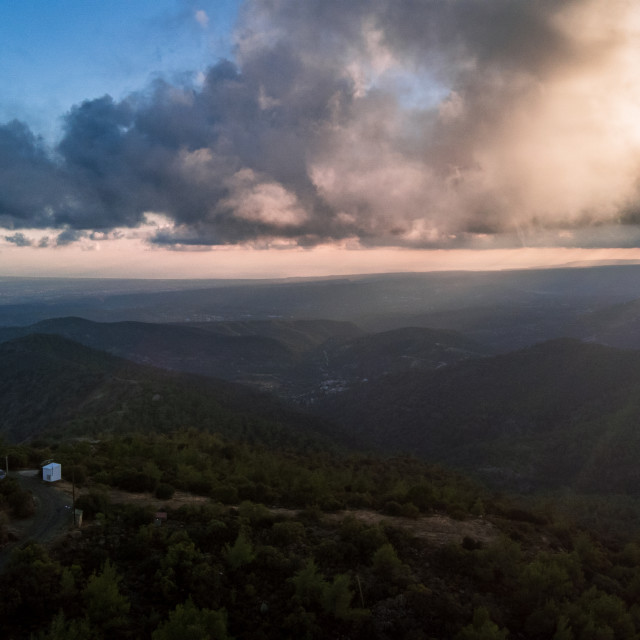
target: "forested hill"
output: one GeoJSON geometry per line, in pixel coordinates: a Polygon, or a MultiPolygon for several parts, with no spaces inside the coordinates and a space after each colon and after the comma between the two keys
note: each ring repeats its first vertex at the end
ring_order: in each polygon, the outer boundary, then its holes
{"type": "Polygon", "coordinates": [[[381,449],[410,451],[432,460],[439,460],[482,472],[486,476],[519,488],[572,486],[582,490],[640,493],[640,428],[640,352],[615,349],[562,338],[506,355],[465,361],[457,365],[431,372],[405,372],[358,385],[340,394],[325,397],[318,411],[340,422],[345,429],[381,449]]]}
{"type": "Polygon", "coordinates": [[[322,421],[286,408],[274,398],[233,383],[142,366],[54,335],[33,334],[0,344],[0,360],[4,364],[0,373],[0,435],[9,441],[20,442],[47,432],[82,435],[105,431],[123,432],[153,430],[159,432],[191,427],[218,432],[233,439],[242,437],[274,445],[304,446],[322,443],[323,447],[340,440],[338,434],[330,433],[322,421]]]}
{"type": "MultiPolygon", "coordinates": [[[[415,328],[340,341],[317,351],[318,367],[315,379],[321,390],[299,398],[304,410],[312,409],[317,418],[287,407],[273,397],[228,382],[147,367],[89,348],[59,336],[34,334],[0,344],[0,356],[5,365],[0,380],[1,435],[16,443],[49,430],[80,435],[102,431],[161,430],[189,427],[217,431],[231,437],[250,437],[266,442],[300,445],[314,440],[403,452],[482,473],[482,477],[511,489],[555,488],[566,486],[588,491],[640,493],[640,470],[636,463],[640,449],[640,354],[567,339],[556,340],[510,354],[471,359],[473,345],[454,335],[415,328]],[[322,376],[337,372],[350,377],[348,385],[331,387],[332,380],[322,384],[322,376]],[[452,358],[447,366],[437,367],[440,356],[452,358]],[[423,369],[412,365],[421,353],[423,369]],[[393,370],[397,361],[405,369],[393,370]]],[[[311,369],[291,368],[289,375],[303,379],[311,369]]]]}
{"type": "Polygon", "coordinates": [[[67,317],[46,320],[27,327],[0,327],[0,342],[33,333],[55,334],[136,362],[164,368],[233,380],[247,379],[258,380],[280,378],[297,363],[300,354],[314,348],[331,338],[341,339],[359,336],[363,332],[350,323],[318,320],[314,321],[293,321],[271,320],[252,322],[228,322],[172,324],[133,322],[99,323],[76,317],[67,317]]]}
{"type": "Polygon", "coordinates": [[[320,319],[308,320],[285,320],[281,319],[172,324],[133,322],[99,323],[76,317],[48,319],[27,327],[0,327],[0,342],[35,333],[59,335],[83,344],[142,364],[231,380],[276,392],[283,396],[297,396],[302,393],[313,394],[319,387],[341,385],[365,378],[375,378],[390,372],[416,368],[431,369],[470,357],[490,353],[483,345],[451,331],[409,327],[369,335],[352,323],[320,319]]]}
{"type": "MultiPolygon", "coordinates": [[[[53,335],[32,334],[0,344],[0,404],[6,436],[17,442],[38,435],[37,442],[2,448],[14,470],[54,458],[62,464],[64,481],[46,488],[58,492],[70,478],[85,524],[48,548],[19,540],[0,581],[0,618],[7,638],[136,638],[156,640],[185,637],[185,629],[196,629],[202,638],[319,638],[455,640],[520,638],[547,639],[636,638],[640,632],[638,599],[640,580],[637,512],[607,496],[605,505],[595,498],[586,504],[600,515],[599,533],[582,529],[548,498],[537,506],[492,494],[463,477],[410,456],[345,455],[330,448],[324,423],[291,412],[269,397],[226,382],[145,367],[53,335]]],[[[560,339],[508,355],[466,360],[433,369],[393,372],[324,396],[326,413],[343,420],[344,433],[354,433],[389,451],[402,449],[534,484],[572,484],[580,488],[637,492],[638,418],[640,407],[640,354],[560,339]]],[[[0,545],[10,540],[6,517],[17,518],[26,494],[13,476],[0,482],[0,545]]],[[[409,330],[373,337],[382,355],[390,345],[424,344],[426,355],[443,334],[409,330]]],[[[367,342],[355,337],[345,351],[344,366],[368,353],[367,342]]],[[[449,336],[462,352],[471,345],[449,336]]]]}

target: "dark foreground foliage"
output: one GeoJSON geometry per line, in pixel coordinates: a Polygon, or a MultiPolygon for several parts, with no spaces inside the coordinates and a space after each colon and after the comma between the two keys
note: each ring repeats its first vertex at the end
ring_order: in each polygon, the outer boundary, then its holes
{"type": "Polygon", "coordinates": [[[0,582],[0,614],[5,638],[101,639],[136,638],[337,638],[490,639],[494,638],[621,639],[640,637],[640,545],[634,540],[599,539],[552,514],[550,507],[536,511],[491,495],[461,477],[407,458],[386,459],[276,450],[193,430],[171,434],[118,436],[92,442],[75,442],[18,449],[27,459],[54,456],[84,485],[79,501],[89,522],[48,549],[29,541],[15,550],[0,582]],[[151,502],[159,490],[186,489],[209,498],[176,508],[164,507],[168,518],[158,526],[154,508],[111,503],[109,486],[147,492],[151,502]],[[439,539],[412,534],[409,525],[434,515],[447,514],[452,523],[483,517],[495,533],[489,541],[466,537],[439,539]],[[383,515],[363,522],[363,510],[383,515]]]}

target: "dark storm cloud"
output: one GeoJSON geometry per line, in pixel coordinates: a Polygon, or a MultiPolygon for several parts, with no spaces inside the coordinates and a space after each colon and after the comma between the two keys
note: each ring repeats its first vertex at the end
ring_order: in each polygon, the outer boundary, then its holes
{"type": "Polygon", "coordinates": [[[20,247],[32,246],[32,241],[26,236],[21,232],[16,232],[15,234],[3,236],[5,240],[20,247]]]}
{"type": "MultiPolygon", "coordinates": [[[[518,2],[511,0],[339,0],[256,0],[245,2],[237,29],[237,62],[221,61],[209,69],[201,85],[178,86],[161,81],[119,103],[107,96],[79,104],[66,115],[61,143],[51,151],[21,122],[0,125],[0,224],[8,229],[61,228],[56,245],[73,242],[87,232],[139,226],[146,212],[162,213],[173,223],[157,230],[154,240],[157,244],[187,246],[282,241],[305,246],[351,238],[366,246],[474,247],[480,237],[495,237],[498,244],[558,244],[620,242],[616,233],[598,237],[599,224],[631,219],[625,211],[636,210],[640,130],[623,130],[638,120],[631,106],[640,98],[640,85],[633,64],[637,47],[628,35],[635,9],[621,0],[603,6],[595,0],[518,2]]],[[[19,234],[4,238],[19,245],[19,234]]]]}
{"type": "Polygon", "coordinates": [[[82,238],[86,235],[85,233],[77,230],[71,229],[65,229],[64,231],[60,232],[56,238],[55,246],[66,246],[75,242],[82,238]]]}
{"type": "Polygon", "coordinates": [[[48,155],[41,140],[34,135],[25,124],[15,121],[0,126],[0,224],[8,229],[25,226],[47,226],[51,219],[51,208],[57,206],[66,190],[63,177],[57,166],[48,155]]]}

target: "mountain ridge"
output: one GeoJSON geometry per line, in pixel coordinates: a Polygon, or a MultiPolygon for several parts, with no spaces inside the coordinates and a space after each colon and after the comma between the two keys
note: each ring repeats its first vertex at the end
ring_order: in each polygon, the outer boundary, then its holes
{"type": "Polygon", "coordinates": [[[570,486],[589,491],[607,490],[640,494],[640,474],[636,469],[633,452],[640,451],[640,433],[635,427],[640,417],[640,353],[565,338],[551,341],[508,354],[464,361],[448,368],[435,371],[407,371],[373,382],[362,383],[311,406],[321,415],[336,421],[355,436],[381,449],[410,451],[427,459],[473,470],[493,470],[483,475],[494,480],[519,478],[521,488],[570,486]]]}
{"type": "Polygon", "coordinates": [[[305,446],[320,442],[329,447],[332,439],[340,446],[340,434],[331,432],[330,425],[285,406],[272,396],[228,381],[169,371],[138,364],[85,346],[63,337],[50,334],[31,334],[0,344],[0,359],[4,365],[0,379],[0,411],[3,416],[0,434],[12,442],[19,442],[48,433],[84,435],[106,431],[169,431],[190,426],[201,429],[218,431],[227,436],[280,442],[285,446],[305,446]]]}

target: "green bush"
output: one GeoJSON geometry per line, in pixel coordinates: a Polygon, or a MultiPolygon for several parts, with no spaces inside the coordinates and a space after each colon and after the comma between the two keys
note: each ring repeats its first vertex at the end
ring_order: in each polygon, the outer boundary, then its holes
{"type": "Polygon", "coordinates": [[[110,503],[109,496],[104,492],[95,490],[91,490],[88,494],[84,494],[78,497],[75,502],[75,508],[83,510],[83,517],[89,519],[94,518],[97,513],[107,513],[110,503]]]}
{"type": "Polygon", "coordinates": [[[31,516],[35,513],[35,505],[32,494],[28,491],[19,489],[18,490],[10,494],[8,498],[8,503],[11,509],[13,515],[17,518],[27,518],[31,516]]]}
{"type": "Polygon", "coordinates": [[[163,500],[167,500],[172,498],[175,492],[175,488],[171,485],[167,483],[161,483],[156,487],[155,494],[156,498],[163,500]]]}

